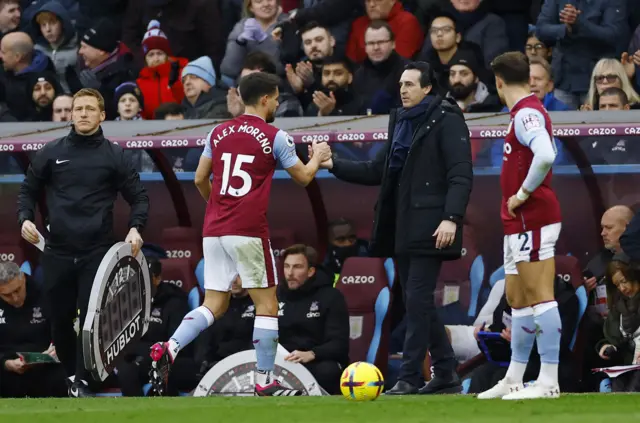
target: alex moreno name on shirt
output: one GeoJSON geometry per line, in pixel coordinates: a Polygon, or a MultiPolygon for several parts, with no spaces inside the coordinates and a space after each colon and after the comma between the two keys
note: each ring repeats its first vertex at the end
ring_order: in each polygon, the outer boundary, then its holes
{"type": "Polygon", "coordinates": [[[215,147],[217,147],[218,143],[229,135],[235,134],[241,132],[250,135],[256,139],[260,144],[264,153],[270,155],[273,151],[270,141],[265,133],[258,128],[246,123],[238,125],[230,125],[223,128],[215,135],[213,135],[213,130],[211,139],[215,147]]]}

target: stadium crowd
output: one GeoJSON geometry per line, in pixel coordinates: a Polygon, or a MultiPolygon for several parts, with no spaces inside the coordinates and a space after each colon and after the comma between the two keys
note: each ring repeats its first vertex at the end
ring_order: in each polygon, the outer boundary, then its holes
{"type": "MultiPolygon", "coordinates": [[[[108,120],[224,119],[242,114],[245,109],[236,87],[238,79],[257,70],[282,76],[277,117],[386,114],[400,105],[398,81],[406,63],[413,58],[428,62],[434,70],[437,94],[453,98],[465,113],[504,112],[488,69],[493,57],[510,50],[522,50],[530,58],[531,88],[549,111],[640,109],[640,11],[631,0],[364,0],[31,0],[0,0],[0,122],[69,122],[73,94],[82,88],[95,88],[104,96],[108,120]]],[[[322,265],[312,247],[294,244],[282,254],[284,282],[279,289],[281,344],[291,352],[290,360],[304,364],[328,393],[338,393],[338,377],[349,360],[349,318],[343,295],[333,287],[347,257],[366,256],[366,241],[357,238],[353,224],[341,219],[330,226],[329,250],[322,265]]],[[[586,318],[589,326],[584,369],[640,362],[640,222],[627,206],[615,206],[602,215],[602,233],[605,249],[585,267],[584,278],[590,306],[586,318]]],[[[42,314],[37,278],[27,275],[14,263],[0,263],[0,396],[66,396],[63,371],[50,365],[28,369],[16,354],[19,350],[56,354],[42,314]]],[[[205,372],[228,355],[250,348],[254,310],[246,291],[235,286],[228,314],[202,336],[193,348],[182,353],[171,374],[170,394],[192,390],[205,372]]],[[[151,344],[168,338],[189,309],[187,294],[171,283],[161,283],[164,248],[147,248],[155,290],[150,329],[107,383],[120,387],[124,395],[143,395],[151,363],[147,353],[151,344]]],[[[476,339],[480,326],[502,334],[505,343],[493,345],[493,357],[509,357],[510,327],[503,283],[497,282],[473,325],[448,325],[446,329],[460,363],[482,353],[476,339]]],[[[599,390],[601,373],[578,385],[570,360],[578,303],[572,287],[558,279],[555,293],[564,320],[560,371],[562,391],[599,390]]],[[[592,164],[623,164],[635,159],[629,140],[587,138],[581,145],[592,164]]],[[[493,361],[476,368],[469,392],[482,392],[503,377],[505,369],[493,361]]],[[[503,146],[496,141],[473,158],[477,164],[500,166],[503,146]]],[[[640,392],[640,370],[615,379],[613,390],[640,392]]],[[[176,170],[194,171],[200,151],[189,151],[173,159],[176,170]]],[[[153,171],[153,163],[142,153],[137,153],[138,170],[153,171]]],[[[12,173],[12,163],[0,156],[0,173],[12,173]]],[[[402,338],[402,321],[396,326],[393,339],[402,338]]],[[[561,151],[555,164],[572,162],[561,151]]]]}

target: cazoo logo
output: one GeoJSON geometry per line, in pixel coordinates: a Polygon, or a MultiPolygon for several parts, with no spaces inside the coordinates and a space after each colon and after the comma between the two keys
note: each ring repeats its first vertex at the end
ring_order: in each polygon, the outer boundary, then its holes
{"type": "Polygon", "coordinates": [[[167,250],[166,253],[168,258],[172,259],[185,258],[191,258],[192,254],[193,253],[189,250],[167,250]]]}
{"type": "Polygon", "coordinates": [[[180,280],[166,280],[163,282],[168,283],[174,285],[180,288],[184,287],[183,286],[183,282],[180,280]]]}
{"type": "Polygon", "coordinates": [[[16,256],[12,253],[0,253],[0,262],[10,262],[14,261],[15,257],[16,256]]]}
{"type": "Polygon", "coordinates": [[[343,276],[341,280],[343,284],[371,284],[375,283],[375,277],[373,276],[343,276]]]}
{"type": "Polygon", "coordinates": [[[570,274],[557,274],[557,277],[561,279],[563,281],[567,283],[571,282],[571,278],[572,279],[570,274]]]}

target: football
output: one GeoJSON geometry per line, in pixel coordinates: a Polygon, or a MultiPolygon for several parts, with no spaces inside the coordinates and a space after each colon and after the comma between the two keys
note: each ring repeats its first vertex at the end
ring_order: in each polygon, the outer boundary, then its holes
{"type": "Polygon", "coordinates": [[[365,362],[355,362],[348,366],[342,374],[340,382],[341,391],[344,397],[350,400],[357,401],[371,401],[376,399],[382,392],[384,385],[384,379],[380,371],[375,365],[365,362]]]}

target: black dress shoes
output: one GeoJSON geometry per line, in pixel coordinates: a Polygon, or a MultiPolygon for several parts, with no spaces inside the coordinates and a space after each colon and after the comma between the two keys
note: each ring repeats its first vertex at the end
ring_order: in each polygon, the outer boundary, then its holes
{"type": "Polygon", "coordinates": [[[453,373],[450,377],[445,378],[440,376],[436,376],[429,382],[423,387],[419,390],[419,394],[427,395],[450,394],[460,394],[462,391],[462,387],[461,382],[457,374],[453,373]]]}
{"type": "Polygon", "coordinates": [[[419,388],[403,380],[399,380],[394,386],[394,387],[389,390],[385,392],[385,395],[415,395],[419,394],[419,388]]]}

